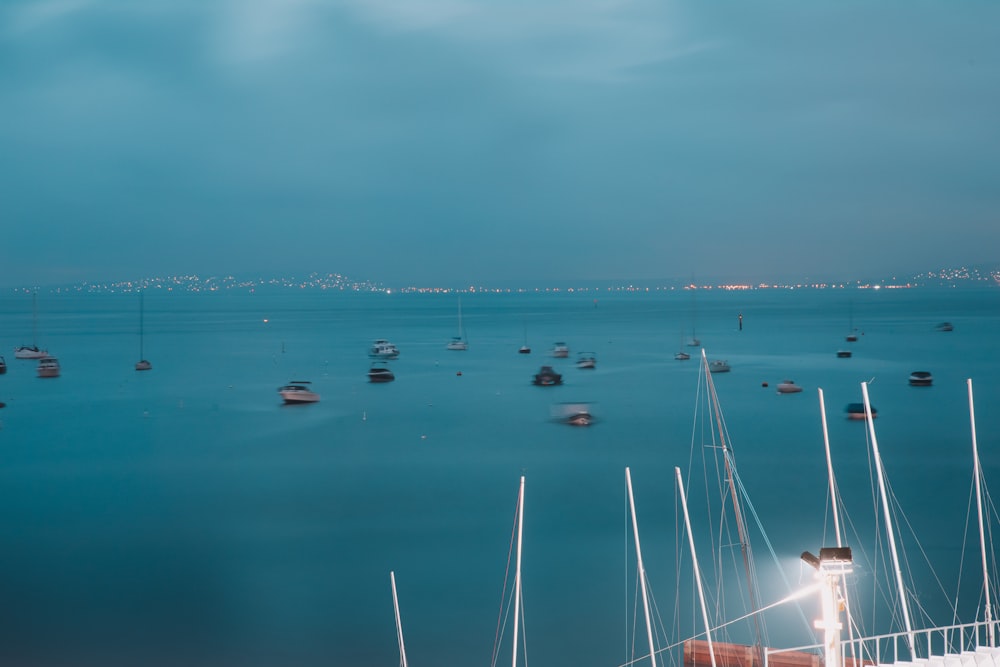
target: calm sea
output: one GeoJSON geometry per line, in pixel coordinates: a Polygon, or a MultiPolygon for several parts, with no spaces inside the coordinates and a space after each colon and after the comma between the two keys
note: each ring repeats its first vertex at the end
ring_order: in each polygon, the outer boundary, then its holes
{"type": "MultiPolygon", "coordinates": [[[[954,594],[964,553],[962,613],[967,620],[977,604],[976,541],[967,531],[972,465],[966,378],[975,382],[978,436],[987,482],[1000,471],[1000,289],[802,290],[465,294],[461,300],[468,352],[448,352],[443,346],[458,330],[456,295],[309,292],[188,294],[151,292],[145,296],[144,352],[154,370],[139,374],[139,297],[131,295],[38,294],[38,339],[63,365],[59,379],[35,378],[35,362],[13,359],[13,348],[32,339],[31,296],[0,295],[0,345],[10,370],[0,378],[0,663],[7,665],[387,665],[399,663],[388,572],[395,571],[410,665],[490,664],[520,476],[526,476],[523,571],[525,647],[534,664],[616,666],[646,641],[635,632],[635,574],[624,482],[626,465],[633,477],[646,568],[660,621],[685,637],[701,624],[690,594],[690,557],[676,573],[678,518],[673,467],[689,477],[699,561],[733,560],[734,547],[708,527],[714,473],[703,472],[705,414],[698,408],[699,362],[672,359],[693,329],[711,358],[728,359],[733,372],[713,376],[741,479],[792,588],[811,579],[797,558],[832,541],[818,387],[825,395],[833,457],[855,547],[861,583],[883,576],[865,426],[844,418],[844,405],[861,400],[861,381],[870,382],[877,434],[892,490],[916,537],[903,536],[914,593],[937,623],[952,619],[933,575],[920,570],[926,555],[949,596],[954,594]],[[367,348],[374,338],[388,338],[400,347],[394,383],[369,385],[367,348]],[[275,389],[289,380],[310,380],[323,399],[316,405],[282,407],[275,389]],[[589,402],[598,422],[586,429],[552,421],[552,405],[589,402]],[[565,385],[544,389],[529,382],[542,363],[564,373],[565,385]],[[932,388],[910,388],[906,379],[914,369],[933,372],[932,388]],[[577,370],[572,362],[580,350],[597,354],[596,370],[577,370]],[[777,395],[773,386],[787,377],[805,388],[799,395],[777,395]],[[556,340],[570,345],[569,360],[547,354],[556,340]],[[956,327],[949,334],[934,330],[945,319],[956,327]],[[852,324],[859,342],[843,341],[852,324]]],[[[762,605],[785,596],[767,547],[754,544],[762,605]]],[[[768,625],[770,644],[813,642],[805,623],[781,617],[768,625]]],[[[714,607],[733,596],[708,579],[714,607]]]]}

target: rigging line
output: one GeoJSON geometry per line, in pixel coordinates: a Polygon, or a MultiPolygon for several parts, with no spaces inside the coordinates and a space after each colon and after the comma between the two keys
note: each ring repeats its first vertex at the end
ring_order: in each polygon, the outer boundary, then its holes
{"type": "Polygon", "coordinates": [[[510,568],[516,538],[517,522],[517,503],[515,503],[514,521],[513,522],[506,566],[503,582],[500,606],[498,612],[498,619],[491,661],[491,665],[495,666],[498,657],[499,649],[499,642],[502,632],[506,625],[506,616],[509,615],[509,602],[508,605],[507,614],[504,614],[504,609],[507,591],[507,585],[509,580],[510,568]],[[501,626],[501,621],[503,624],[503,629],[501,626]]]}

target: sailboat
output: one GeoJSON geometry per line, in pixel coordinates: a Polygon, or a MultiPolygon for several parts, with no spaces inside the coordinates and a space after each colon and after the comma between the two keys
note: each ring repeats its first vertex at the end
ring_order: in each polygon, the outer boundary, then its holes
{"type": "Polygon", "coordinates": [[[32,345],[24,345],[15,347],[15,358],[22,359],[40,359],[48,356],[48,352],[39,348],[37,344],[37,292],[33,292],[33,322],[32,345]]]}
{"type": "Polygon", "coordinates": [[[851,302],[849,310],[849,331],[845,338],[846,342],[856,342],[858,338],[856,331],[853,325],[853,302],[851,302]]]}
{"type": "Polygon", "coordinates": [[[143,371],[152,370],[152,363],[144,358],[144,350],[143,346],[144,342],[144,292],[140,292],[140,325],[139,329],[140,349],[140,360],[135,365],[135,371],[143,371]]]}
{"type": "Polygon", "coordinates": [[[462,317],[461,300],[459,297],[458,304],[458,336],[453,337],[451,341],[447,343],[446,348],[447,350],[460,351],[464,351],[468,349],[468,345],[467,341],[464,337],[462,322],[462,317]]]}
{"type": "Polygon", "coordinates": [[[531,354],[531,349],[529,345],[528,346],[526,327],[526,323],[524,326],[524,343],[518,350],[519,354],[531,354]]]}

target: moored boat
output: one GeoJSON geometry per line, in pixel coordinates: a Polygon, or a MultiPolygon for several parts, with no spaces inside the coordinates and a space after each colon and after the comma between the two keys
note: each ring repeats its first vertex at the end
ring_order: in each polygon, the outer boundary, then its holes
{"type": "Polygon", "coordinates": [[[282,398],[285,404],[297,404],[314,403],[320,401],[320,396],[311,389],[311,381],[292,380],[286,385],[279,388],[278,391],[282,398]]]}
{"type": "Polygon", "coordinates": [[[912,386],[931,386],[933,381],[932,373],[925,371],[913,371],[909,377],[909,384],[912,386]]]}
{"type": "Polygon", "coordinates": [[[709,371],[713,373],[730,372],[731,368],[727,360],[713,360],[708,362],[708,367],[709,371]]]}
{"type": "Polygon", "coordinates": [[[41,378],[51,378],[58,377],[62,371],[60,365],[56,357],[47,357],[40,358],[37,370],[37,375],[41,378]]]}
{"type": "Polygon", "coordinates": [[[569,356],[569,348],[567,344],[563,342],[556,342],[553,347],[552,352],[552,356],[558,358],[565,358],[569,356]]]}
{"type": "Polygon", "coordinates": [[[940,332],[951,332],[954,328],[952,322],[941,322],[936,326],[936,330],[940,332]]]}
{"type": "Polygon", "coordinates": [[[849,350],[838,350],[836,354],[837,358],[851,358],[853,353],[849,350]]]}
{"type": "Polygon", "coordinates": [[[34,345],[28,346],[28,345],[15,347],[15,358],[20,359],[40,359],[48,356],[48,352],[39,348],[38,346],[34,345]]]}
{"type": "Polygon", "coordinates": [[[798,393],[802,391],[802,387],[798,385],[791,380],[787,379],[776,385],[777,393],[781,394],[798,393]]]}
{"type": "Polygon", "coordinates": [[[395,378],[394,374],[386,362],[373,362],[368,372],[368,378],[371,383],[383,383],[393,381],[395,378]]]}
{"type": "Polygon", "coordinates": [[[576,363],[577,368],[586,369],[592,369],[596,368],[596,355],[591,352],[581,352],[578,356],[576,363]]]}
{"type": "Polygon", "coordinates": [[[5,361],[2,355],[0,355],[0,374],[5,374],[7,371],[7,366],[5,361]]]}
{"type": "Polygon", "coordinates": [[[677,352],[674,356],[675,361],[676,360],[690,360],[691,357],[689,353],[683,352],[677,352]]]}
{"type": "MultiPolygon", "coordinates": [[[[845,409],[848,419],[857,420],[865,420],[866,418],[864,403],[849,403],[845,409]]],[[[871,410],[872,418],[877,417],[877,411],[875,407],[871,405],[871,410]]]]}
{"type": "Polygon", "coordinates": [[[457,351],[464,351],[468,349],[468,344],[465,338],[462,323],[462,319],[461,298],[458,301],[458,336],[454,336],[446,345],[446,350],[457,351]]]}
{"type": "Polygon", "coordinates": [[[538,386],[552,386],[562,384],[562,375],[558,373],[550,366],[542,366],[538,373],[534,374],[532,383],[538,386]]]}
{"type": "Polygon", "coordinates": [[[384,359],[396,359],[399,355],[399,351],[396,345],[385,339],[376,339],[372,344],[369,350],[369,356],[373,358],[384,359]]]}

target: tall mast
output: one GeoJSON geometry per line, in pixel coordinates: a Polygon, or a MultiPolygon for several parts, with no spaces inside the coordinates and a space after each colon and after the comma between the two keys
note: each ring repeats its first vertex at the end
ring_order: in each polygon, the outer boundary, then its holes
{"type": "Polygon", "coordinates": [[[630,468],[625,468],[627,488],[636,551],[638,572],[642,597],[650,656],[651,666],[656,667],[656,655],[650,617],[646,578],[641,551],[630,472],[630,468]]]}
{"type": "Polygon", "coordinates": [[[712,667],[716,667],[716,663],[709,620],[700,572],[687,505],[685,492],[679,467],[675,467],[675,474],[683,510],[686,528],[693,564],[695,577],[708,646],[712,667]]]}
{"type": "Polygon", "coordinates": [[[524,492],[524,485],[525,479],[523,475],[520,480],[520,485],[518,503],[518,530],[516,563],[514,587],[515,600],[514,605],[514,625],[513,638],[512,667],[516,667],[517,663],[518,638],[519,630],[519,618],[521,591],[521,569],[522,547],[523,514],[524,492]]]}
{"type": "Polygon", "coordinates": [[[755,645],[761,665],[763,663],[763,648],[762,633],[759,617],[758,610],[752,566],[752,557],[745,522],[743,516],[735,483],[731,452],[725,440],[726,436],[721,414],[721,410],[708,364],[706,351],[702,347],[702,357],[707,386],[718,430],[721,448],[723,452],[725,471],[734,510],[734,520],[736,524],[747,584],[750,608],[753,618],[755,637],[755,645]]]}
{"type": "Polygon", "coordinates": [[[911,660],[914,656],[914,639],[909,610],[896,545],[892,520],[885,487],[884,473],[877,443],[869,397],[867,383],[861,382],[865,410],[876,468],[877,476],[888,540],[890,547],[900,603],[902,609],[908,646],[911,654],[911,660]]]}
{"type": "Polygon", "coordinates": [[[400,656],[400,667],[407,667],[407,663],[401,623],[401,620],[395,582],[394,574],[391,570],[390,574],[391,586],[397,633],[397,637],[400,656]]]}
{"type": "Polygon", "coordinates": [[[144,359],[144,349],[143,345],[144,339],[144,293],[140,290],[140,359],[144,359]]]}
{"type": "Polygon", "coordinates": [[[971,378],[967,380],[974,463],[976,499],[977,506],[978,522],[984,583],[984,596],[985,604],[984,613],[989,647],[995,647],[995,631],[991,614],[991,599],[983,515],[981,479],[982,474],[978,452],[972,382],[971,378]]]}
{"type": "Polygon", "coordinates": [[[838,547],[842,547],[842,541],[839,521],[838,504],[830,447],[823,390],[820,388],[818,391],[820,406],[826,458],[828,470],[828,477],[836,541],[838,547]]]}

